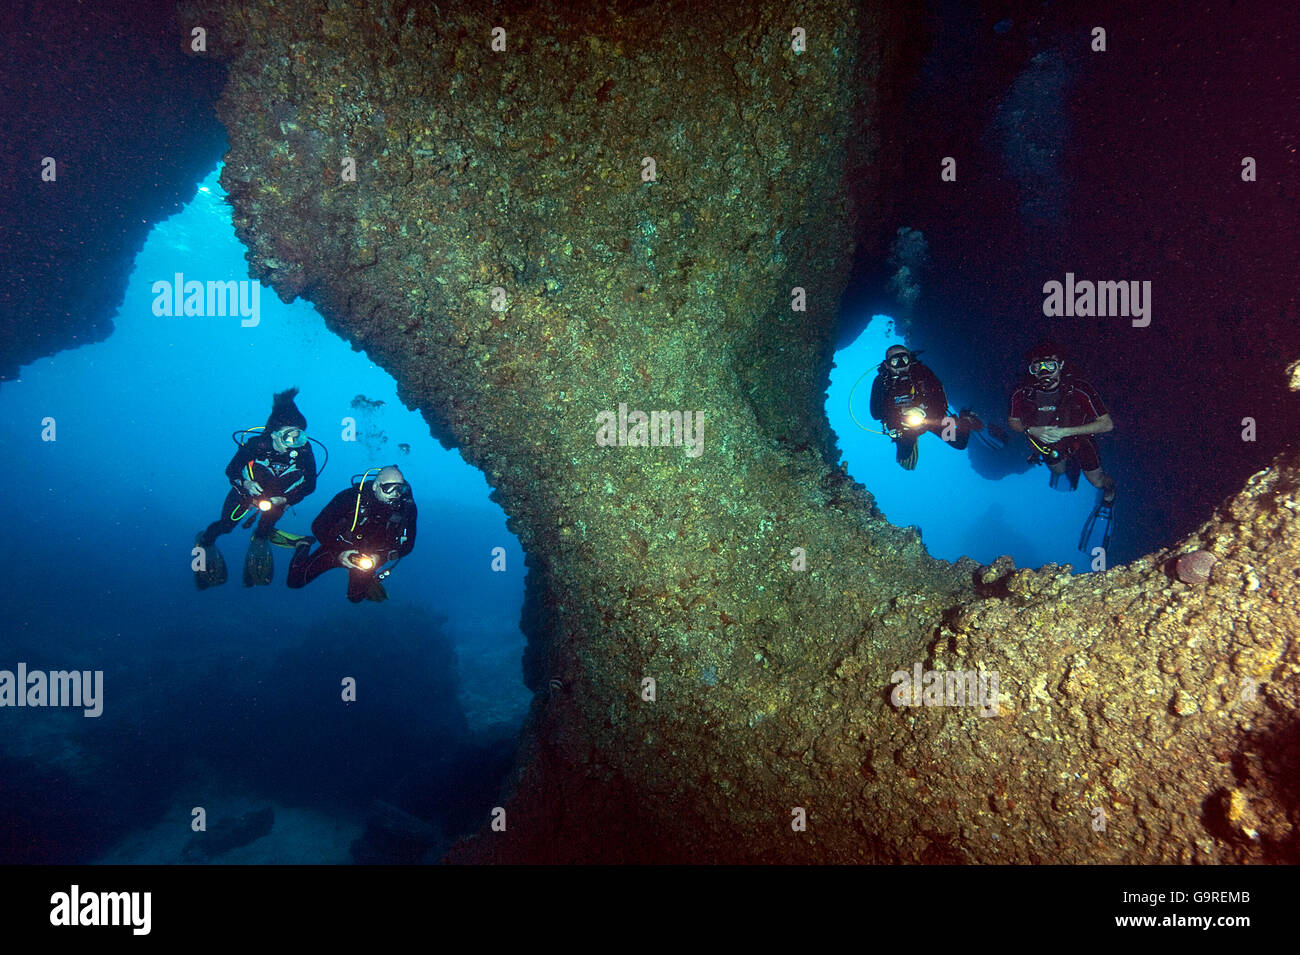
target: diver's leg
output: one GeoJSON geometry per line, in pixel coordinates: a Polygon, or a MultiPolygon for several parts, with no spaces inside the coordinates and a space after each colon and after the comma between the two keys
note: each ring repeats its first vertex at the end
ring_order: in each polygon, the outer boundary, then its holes
{"type": "Polygon", "coordinates": [[[364,600],[370,588],[373,577],[370,573],[349,569],[349,577],[347,595],[348,600],[354,603],[360,602],[364,600]]]}
{"type": "Polygon", "coordinates": [[[1093,486],[1103,490],[1103,499],[1107,504],[1115,499],[1116,485],[1114,479],[1102,470],[1100,459],[1096,443],[1090,436],[1078,443],[1075,453],[1084,476],[1093,486]]]}
{"type": "Polygon", "coordinates": [[[1100,468],[1084,472],[1084,477],[1095,487],[1104,490],[1103,500],[1108,503],[1115,499],[1117,485],[1113,478],[1100,468]]]}
{"type": "Polygon", "coordinates": [[[291,558],[286,578],[286,586],[292,589],[298,589],[306,585],[305,571],[311,557],[311,545],[309,541],[304,539],[295,546],[294,553],[291,558]]]}
{"type": "Polygon", "coordinates": [[[896,451],[896,461],[901,464],[909,458],[916,444],[917,435],[905,434],[895,439],[896,451]]]}
{"type": "Polygon", "coordinates": [[[235,529],[245,512],[241,504],[242,495],[232,487],[222,505],[221,515],[219,519],[213,522],[201,533],[197,543],[201,546],[211,546],[219,536],[229,533],[235,529]]]}
{"type": "Polygon", "coordinates": [[[296,589],[303,587],[326,571],[342,565],[338,561],[338,552],[332,549],[320,548],[314,553],[310,553],[310,543],[304,540],[295,550],[295,554],[291,560],[286,583],[289,588],[296,589]]]}
{"type": "Polygon", "coordinates": [[[257,526],[254,531],[253,537],[269,538],[275,530],[275,525],[285,512],[285,507],[281,505],[274,505],[268,510],[261,512],[257,526]]]}
{"type": "Polygon", "coordinates": [[[196,536],[195,545],[204,552],[204,569],[194,571],[197,589],[202,590],[223,584],[227,581],[227,570],[223,556],[216,544],[217,537],[232,531],[244,515],[241,504],[242,496],[232,487],[223,504],[220,518],[209,525],[196,536]]]}

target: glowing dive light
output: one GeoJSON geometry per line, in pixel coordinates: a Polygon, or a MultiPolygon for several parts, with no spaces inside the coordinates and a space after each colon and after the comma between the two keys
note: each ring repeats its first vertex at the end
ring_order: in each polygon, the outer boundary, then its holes
{"type": "Polygon", "coordinates": [[[358,568],[364,570],[369,570],[374,568],[375,564],[375,560],[373,557],[366,555],[362,555],[355,558],[355,563],[358,568]]]}
{"type": "Polygon", "coordinates": [[[918,427],[925,423],[925,414],[922,409],[913,407],[905,410],[902,417],[905,425],[912,428],[918,427]]]}
{"type": "Polygon", "coordinates": [[[260,511],[269,511],[272,507],[271,501],[266,500],[259,500],[257,505],[260,511]]]}

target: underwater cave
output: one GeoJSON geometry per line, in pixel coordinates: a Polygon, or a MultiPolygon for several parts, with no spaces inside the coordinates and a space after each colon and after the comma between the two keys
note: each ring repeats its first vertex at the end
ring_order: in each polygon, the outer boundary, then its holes
{"type": "Polygon", "coordinates": [[[318,0],[106,4],[78,27],[27,27],[36,61],[61,63],[73,88],[122,72],[116,104],[42,97],[31,81],[6,108],[14,199],[3,212],[22,241],[8,263],[1,391],[7,458],[29,481],[17,527],[35,550],[3,583],[11,623],[3,662],[105,670],[106,686],[129,688],[102,726],[171,720],[170,732],[104,749],[79,714],[42,713],[0,753],[18,793],[5,804],[11,861],[167,861],[190,835],[155,836],[216,772],[228,783],[218,815],[252,836],[227,859],[295,858],[264,835],[259,800],[269,789],[311,861],[871,863],[1268,863],[1300,860],[1294,787],[1300,580],[1295,252],[1296,180],[1289,13],[1261,2],[1213,3],[1191,15],[1160,6],[969,2],[748,4],[336,4],[318,0]],[[190,543],[220,502],[225,433],[259,425],[274,393],[293,386],[312,433],[338,454],[293,530],[364,469],[398,462],[421,506],[418,544],[379,604],[346,605],[340,573],[300,593],[275,585],[198,593],[191,584],[190,543]],[[1104,398],[1115,427],[1095,442],[1118,487],[1114,543],[1101,558],[1077,539],[1096,492],[1054,490],[1008,413],[1031,347],[1050,338],[1104,398]],[[862,393],[894,343],[906,343],[943,382],[952,411],[975,409],[986,428],[961,450],[925,434],[908,469],[862,393]],[[174,276],[259,283],[261,320],[155,314],[151,283],[174,276]],[[1150,284],[1148,323],[1086,310],[1052,315],[1044,289],[1074,276],[1150,284]],[[696,415],[701,453],[671,441],[597,441],[599,417],[621,407],[696,415]],[[97,771],[108,755],[149,767],[151,799],[136,802],[97,771]],[[130,804],[112,838],[76,839],[95,807],[130,804]],[[993,697],[966,707],[943,674],[995,675],[993,697]],[[313,727],[346,740],[343,785],[315,776],[330,749],[313,727]],[[361,671],[354,720],[331,710],[348,667],[361,671]],[[72,566],[81,600],[68,601],[48,568],[72,566]],[[87,30],[115,38],[74,62],[87,30]],[[899,695],[913,671],[940,679],[899,695]],[[68,793],[52,808],[28,808],[51,790],[68,793]]]}

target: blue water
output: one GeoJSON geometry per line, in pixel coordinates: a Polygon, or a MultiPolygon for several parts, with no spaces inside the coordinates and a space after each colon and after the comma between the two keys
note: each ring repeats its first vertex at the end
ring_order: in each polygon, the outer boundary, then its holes
{"type": "MultiPolygon", "coordinates": [[[[523,556],[481,474],[438,445],[419,414],[401,405],[392,378],[328,330],[309,304],[286,305],[262,288],[259,324],[245,328],[238,317],[155,316],[154,281],[245,279],[246,263],[215,171],[183,212],[156,227],[138,258],[110,339],[35,362],[0,390],[0,434],[10,477],[8,569],[0,584],[8,623],[0,640],[0,669],[97,670],[104,672],[103,715],[86,719],[79,710],[0,707],[0,861],[175,862],[184,859],[198,806],[213,823],[270,806],[276,819],[271,834],[220,854],[218,862],[428,861],[458,834],[479,827],[494,798],[530,697],[521,683],[523,556]],[[231,574],[226,586],[198,593],[190,567],[193,535],[216,518],[228,486],[222,471],[233,451],[230,432],[264,423],[274,391],[300,386],[297,404],[331,455],[316,492],[279,523],[282,529],[306,534],[315,515],[358,471],[394,462],[404,469],[421,511],[417,546],[388,579],[389,602],[349,604],[343,571],[328,573],[301,591],[283,587],[289,552],[278,549],[275,585],[244,589],[239,573],[249,532],[239,530],[218,540],[231,574]],[[425,820],[440,836],[431,846],[398,846],[366,839],[376,799],[425,820]],[[506,550],[506,572],[491,570],[496,547],[506,550]],[[342,699],[343,680],[356,681],[356,702],[342,699]],[[357,441],[342,440],[347,417],[356,421],[357,441]],[[56,440],[41,439],[52,418],[56,440]]],[[[859,429],[848,417],[848,391],[893,340],[892,323],[881,315],[837,359],[826,406],[852,475],[869,487],[892,522],[919,526],[932,555],[988,562],[1007,552],[1022,566],[1056,562],[1089,566],[1074,544],[1093,495],[1049,491],[1043,469],[992,481],[975,474],[968,456],[927,435],[915,472],[897,467],[889,440],[859,429]]],[[[869,375],[855,396],[857,416],[868,427],[869,375]]]]}
{"type": "Polygon", "coordinates": [[[344,861],[371,798],[385,799],[419,815],[453,817],[450,763],[500,723],[517,727],[531,698],[521,683],[523,555],[482,475],[436,443],[422,417],[399,402],[392,378],[331,332],[308,303],[282,304],[269,288],[261,288],[259,325],[243,328],[238,317],[156,317],[151,284],[179,273],[199,281],[247,278],[247,266],[215,171],[183,212],[156,227],[137,260],[111,338],[33,363],[0,390],[0,429],[8,475],[9,568],[0,585],[8,620],[0,644],[0,668],[104,669],[104,716],[92,720],[66,711],[0,708],[0,860],[169,861],[175,838],[188,838],[191,806],[278,806],[276,828],[253,861],[344,861]],[[240,580],[248,530],[218,539],[231,575],[225,586],[198,593],[189,564],[194,534],[216,518],[228,486],[222,471],[234,450],[230,432],[265,423],[274,391],[300,386],[297,404],[330,456],[316,491],[278,524],[301,534],[330,498],[366,467],[397,463],[413,487],[420,517],[416,548],[387,579],[388,603],[347,603],[344,571],[329,572],[301,591],[283,586],[290,551],[277,549],[275,585],[249,589],[240,580]],[[358,680],[357,703],[343,704],[338,687],[346,675],[358,680]],[[357,441],[341,440],[346,416],[357,419],[357,441]],[[506,549],[506,572],[490,569],[496,547],[506,549]],[[357,395],[384,404],[370,411],[351,407],[357,395]],[[46,418],[54,418],[56,441],[41,440],[46,418]]]}
{"type": "MultiPolygon", "coordinates": [[[[918,526],[927,550],[935,557],[953,561],[965,555],[987,564],[1004,554],[1012,556],[1018,567],[1038,567],[1048,563],[1069,564],[1081,572],[1092,570],[1092,546],[1086,554],[1077,550],[1081,528],[1096,500],[1096,491],[1081,478],[1077,492],[1065,493],[1049,488],[1047,469],[1041,466],[992,481],[975,472],[969,455],[988,453],[973,435],[966,451],[956,451],[933,434],[920,438],[917,468],[907,472],[896,463],[893,443],[887,437],[864,430],[849,417],[849,396],[855,382],[861,381],[853,396],[853,414],[865,428],[880,429],[880,423],[869,416],[869,399],[874,373],[890,344],[899,343],[920,347],[896,336],[891,318],[877,314],[852,344],[836,352],[826,408],[850,475],[875,494],[879,508],[893,524],[918,526]]],[[[1024,459],[1031,451],[1023,436],[1012,433],[1002,454],[1024,459]]],[[[974,409],[988,419],[1005,424],[1006,408],[974,409]]],[[[922,358],[943,378],[941,357],[928,351],[922,358]]],[[[967,405],[961,394],[947,391],[953,410],[967,405]]]]}

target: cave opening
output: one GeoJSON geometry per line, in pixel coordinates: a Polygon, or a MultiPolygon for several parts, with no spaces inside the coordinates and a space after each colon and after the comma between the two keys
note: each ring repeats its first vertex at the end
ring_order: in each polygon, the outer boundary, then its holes
{"type": "Polygon", "coordinates": [[[250,314],[167,315],[175,284],[236,281],[253,287],[217,167],[180,213],[156,225],[137,259],[109,339],[35,361],[0,392],[1,426],[18,483],[11,532],[24,551],[3,585],[12,626],[5,636],[4,658],[56,669],[81,665],[106,671],[107,702],[100,720],[69,720],[43,713],[1,743],[0,758],[26,768],[10,777],[4,816],[40,833],[41,795],[53,778],[70,773],[55,813],[74,819],[84,803],[87,831],[31,845],[26,861],[170,862],[189,827],[172,818],[198,804],[233,817],[271,804],[278,821],[250,858],[223,857],[222,861],[324,862],[433,860],[459,835],[473,830],[509,766],[531,695],[521,681],[524,556],[482,474],[436,442],[420,414],[403,406],[391,377],[329,329],[309,302],[281,303],[268,287],[241,288],[250,314]],[[290,550],[276,549],[272,586],[240,586],[248,529],[218,539],[231,572],[225,585],[197,593],[191,568],[194,534],[215,518],[229,485],[223,471],[234,450],[231,432],[264,424],[274,393],[294,386],[311,435],[330,452],[315,491],[279,520],[279,529],[305,535],[325,504],[367,468],[397,463],[410,483],[420,512],[416,546],[385,582],[390,600],[349,605],[342,575],[330,573],[300,591],[284,587],[290,550]],[[115,826],[102,827],[97,815],[107,794],[121,804],[115,826]],[[341,699],[340,682],[357,680],[355,706],[341,699]],[[80,749],[92,757],[65,761],[59,754],[80,749]]]}
{"type": "MultiPolygon", "coordinates": [[[[896,525],[917,527],[931,556],[953,561],[965,555],[987,565],[1006,554],[1020,567],[1039,567],[1051,563],[1072,566],[1078,572],[1092,571],[1100,533],[1094,533],[1085,550],[1079,550],[1080,534],[1097,498],[1097,492],[1082,478],[1073,493],[1064,479],[1053,490],[1045,467],[1027,463],[1031,448],[1022,435],[1007,433],[1002,448],[975,433],[963,451],[947,446],[938,435],[924,434],[918,443],[916,468],[907,471],[896,462],[894,442],[880,432],[882,424],[870,416],[870,394],[876,371],[890,345],[904,343],[944,381],[952,412],[971,406],[987,424],[1006,428],[1006,408],[985,406],[950,383],[956,377],[948,375],[959,358],[947,351],[923,347],[920,335],[900,331],[892,316],[873,314],[857,337],[836,352],[825,408],[850,475],[869,489],[886,517],[896,525]]],[[[1117,519],[1114,543],[1105,556],[1107,566],[1131,558],[1122,545],[1117,519]]]]}
{"type": "MultiPolygon", "coordinates": [[[[1286,369],[1294,354],[1295,298],[1284,257],[1293,242],[1295,150],[1276,138],[1291,95],[1277,72],[1259,68],[1286,32],[1273,10],[1224,9],[1211,30],[1159,4],[1133,9],[1122,60],[1091,51],[1088,25],[1066,4],[1030,4],[987,10],[934,1],[928,4],[899,77],[890,138],[882,152],[883,196],[863,222],[837,331],[840,365],[872,314],[896,317],[900,341],[921,350],[953,399],[1005,424],[1011,392],[1025,375],[1024,350],[1046,338],[1064,347],[1070,371],[1094,385],[1112,414],[1115,430],[1097,439],[1102,466],[1120,485],[1109,568],[1177,543],[1285,449],[1292,433],[1286,369]],[[1058,313],[1049,304],[1051,284],[1075,281],[1137,282],[1152,293],[1146,319],[1087,309],[1058,313]],[[1274,156],[1272,182],[1242,176],[1262,151],[1274,156]],[[1194,49],[1218,64],[1211,84],[1194,49]],[[1198,37],[1231,37],[1209,52],[1198,37]]],[[[1075,494],[1051,497],[1041,465],[1026,475],[1006,475],[1005,466],[1024,468],[1030,449],[1022,435],[1010,437],[1019,454],[994,463],[973,440],[969,452],[945,451],[932,436],[921,440],[918,473],[904,473],[887,454],[888,440],[856,429],[836,398],[827,404],[852,474],[874,492],[893,523],[917,523],[935,556],[1010,554],[1020,567],[1067,559],[1082,571],[1092,567],[1073,551],[1095,493],[1083,481],[1075,494]],[[949,531],[993,507],[1028,520],[1003,547],[996,546],[1001,517],[966,551],[949,531]],[[855,463],[851,444],[878,447],[875,461],[855,463]],[[919,479],[939,466],[954,470],[929,488],[919,479]],[[963,483],[969,472],[963,457],[989,480],[963,483]]],[[[876,338],[865,361],[879,363],[889,342],[876,338]]]]}

